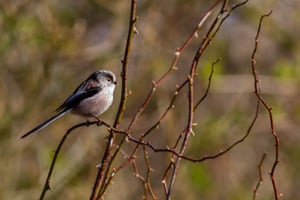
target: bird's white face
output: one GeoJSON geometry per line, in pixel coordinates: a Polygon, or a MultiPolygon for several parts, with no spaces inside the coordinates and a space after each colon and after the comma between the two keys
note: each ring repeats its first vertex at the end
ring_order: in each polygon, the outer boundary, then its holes
{"type": "Polygon", "coordinates": [[[114,74],[112,72],[108,71],[101,71],[104,73],[100,73],[99,76],[98,75],[100,85],[104,88],[103,89],[101,92],[100,96],[105,96],[107,106],[102,106],[107,108],[103,109],[106,110],[112,103],[113,99],[113,95],[116,84],[116,78],[114,74]]]}
{"type": "Polygon", "coordinates": [[[114,84],[109,83],[107,86],[109,91],[109,93],[113,94],[114,90],[116,85],[114,84]]]}
{"type": "Polygon", "coordinates": [[[97,72],[97,79],[100,86],[101,87],[104,89],[108,89],[112,94],[114,90],[116,85],[116,79],[115,75],[111,72],[106,70],[101,70],[97,72]]]}

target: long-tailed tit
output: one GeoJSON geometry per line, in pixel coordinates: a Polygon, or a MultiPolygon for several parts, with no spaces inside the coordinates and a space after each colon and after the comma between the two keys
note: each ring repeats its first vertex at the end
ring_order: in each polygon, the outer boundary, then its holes
{"type": "Polygon", "coordinates": [[[53,122],[59,118],[70,112],[81,116],[88,117],[92,117],[98,119],[98,117],[110,107],[113,101],[113,95],[116,84],[116,79],[115,74],[110,71],[106,70],[100,70],[93,73],[75,89],[75,90],[56,110],[57,114],[56,114],[47,120],[20,137],[23,138],[46,127],[53,122]]]}

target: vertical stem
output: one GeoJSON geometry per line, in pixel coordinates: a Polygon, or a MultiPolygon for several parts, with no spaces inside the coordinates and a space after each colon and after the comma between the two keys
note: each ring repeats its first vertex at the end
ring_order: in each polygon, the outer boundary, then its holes
{"type": "MultiPolygon", "coordinates": [[[[132,40],[134,32],[135,25],[136,19],[136,0],[131,0],[131,7],[129,23],[129,27],[127,37],[127,41],[126,43],[124,56],[122,60],[122,70],[121,74],[122,80],[121,97],[120,102],[115,120],[113,127],[116,128],[118,127],[123,116],[126,107],[127,97],[127,88],[128,66],[132,40]]],[[[106,178],[112,163],[111,157],[115,136],[114,132],[111,130],[108,140],[107,144],[100,166],[99,166],[96,178],[91,195],[90,199],[95,199],[96,194],[98,200],[99,196],[102,192],[100,191],[106,181],[106,178]]]]}

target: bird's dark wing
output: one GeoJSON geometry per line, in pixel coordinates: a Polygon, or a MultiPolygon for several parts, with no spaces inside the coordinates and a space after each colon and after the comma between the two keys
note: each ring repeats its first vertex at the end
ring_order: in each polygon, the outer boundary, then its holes
{"type": "Polygon", "coordinates": [[[80,91],[80,85],[73,93],[73,94],[66,99],[63,104],[59,106],[56,110],[56,112],[58,112],[66,108],[71,108],[75,106],[81,102],[83,100],[89,97],[91,97],[101,91],[103,89],[100,87],[92,87],[85,91],[80,91]]]}

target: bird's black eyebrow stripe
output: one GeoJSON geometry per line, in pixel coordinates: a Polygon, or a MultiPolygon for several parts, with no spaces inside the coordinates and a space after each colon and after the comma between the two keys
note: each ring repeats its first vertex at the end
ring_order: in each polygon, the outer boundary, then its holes
{"type": "Polygon", "coordinates": [[[113,81],[113,76],[110,74],[105,74],[105,76],[113,81]]]}
{"type": "Polygon", "coordinates": [[[91,79],[97,82],[99,82],[98,78],[97,77],[97,73],[93,73],[88,79],[91,79]]]}

